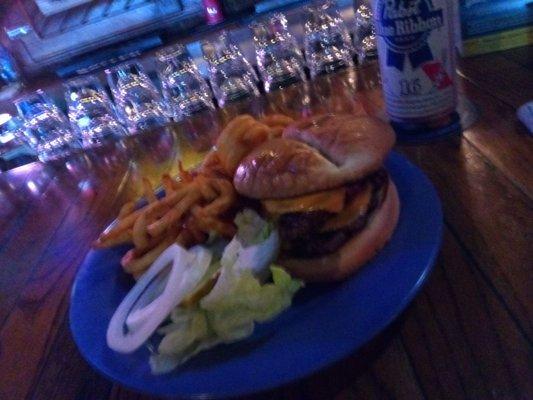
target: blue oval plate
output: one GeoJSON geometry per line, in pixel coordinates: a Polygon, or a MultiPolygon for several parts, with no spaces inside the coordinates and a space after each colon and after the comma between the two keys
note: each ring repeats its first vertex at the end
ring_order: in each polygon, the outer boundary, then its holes
{"type": "Polygon", "coordinates": [[[401,212],[398,226],[391,240],[377,256],[359,272],[344,282],[324,285],[309,285],[297,294],[292,307],[271,322],[257,325],[254,334],[246,340],[229,345],[222,345],[200,354],[171,373],[155,376],[151,374],[148,362],[149,352],[145,347],[130,355],[117,354],[106,346],[106,329],[114,311],[134,283],[122,272],[119,261],[127,248],[92,251],[88,254],[79,271],[72,290],[70,313],[70,325],[75,340],[82,354],[92,366],[110,379],[135,390],[162,396],[209,397],[237,396],[275,387],[303,377],[350,354],[367,342],[396,318],[420,289],[432,268],[440,246],[443,226],[440,201],[432,185],[422,172],[400,155],[393,153],[385,163],[398,189],[401,202],[401,212]]]}

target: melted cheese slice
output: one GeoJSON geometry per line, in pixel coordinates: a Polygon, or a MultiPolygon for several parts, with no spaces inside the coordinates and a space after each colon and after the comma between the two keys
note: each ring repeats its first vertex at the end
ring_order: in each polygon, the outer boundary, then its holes
{"type": "Polygon", "coordinates": [[[341,212],[327,220],[321,230],[323,232],[338,230],[345,226],[347,226],[361,216],[367,213],[369,208],[372,197],[372,192],[373,184],[367,183],[364,189],[355,196],[344,208],[341,212]]]}
{"type": "Polygon", "coordinates": [[[280,199],[264,200],[262,203],[268,213],[275,214],[279,214],[296,212],[325,211],[336,213],[340,212],[344,206],[346,192],[345,188],[338,188],[340,189],[335,189],[287,199],[280,199]]]}

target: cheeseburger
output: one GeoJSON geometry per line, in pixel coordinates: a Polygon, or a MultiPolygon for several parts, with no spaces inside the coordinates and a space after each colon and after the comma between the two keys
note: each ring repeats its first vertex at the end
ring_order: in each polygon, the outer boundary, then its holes
{"type": "Polygon", "coordinates": [[[282,244],[280,264],[287,268],[293,276],[309,281],[323,281],[340,280],[352,273],[374,256],[390,238],[398,221],[399,211],[399,201],[396,188],[382,164],[394,144],[394,134],[389,125],[375,118],[344,115],[326,115],[299,121],[286,127],[281,137],[264,142],[245,157],[238,166],[234,176],[234,184],[237,191],[244,196],[259,200],[267,213],[277,221],[282,244]]]}

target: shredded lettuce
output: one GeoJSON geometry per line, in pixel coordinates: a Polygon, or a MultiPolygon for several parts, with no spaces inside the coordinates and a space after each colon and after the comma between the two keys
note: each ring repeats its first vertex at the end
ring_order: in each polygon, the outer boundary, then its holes
{"type": "Polygon", "coordinates": [[[187,350],[194,342],[202,339],[208,336],[207,322],[205,314],[200,312],[188,312],[185,318],[181,318],[178,323],[174,322],[165,328],[167,333],[159,345],[159,352],[170,354],[173,353],[180,354],[187,350]]]}
{"type": "Polygon", "coordinates": [[[293,279],[287,272],[284,268],[276,264],[272,264],[270,268],[272,274],[272,278],[275,285],[281,288],[287,292],[293,295],[301,288],[303,287],[303,283],[301,280],[293,279]]]}
{"type": "Polygon", "coordinates": [[[157,331],[163,337],[157,349],[149,359],[153,373],[166,373],[199,352],[222,342],[227,343],[242,339],[252,334],[255,323],[268,321],[290,306],[293,296],[304,285],[301,281],[293,279],[283,268],[270,263],[275,259],[279,246],[279,238],[276,230],[252,210],[247,209],[237,215],[235,222],[238,227],[238,233],[226,247],[218,264],[209,270],[208,277],[214,271],[219,270],[219,275],[213,288],[200,299],[175,308],[170,315],[170,323],[157,331]],[[262,283],[266,273],[272,277],[271,282],[262,283]]]}
{"type": "Polygon", "coordinates": [[[270,235],[273,229],[273,225],[259,216],[253,209],[244,209],[243,211],[237,214],[234,220],[238,230],[236,237],[239,240],[243,247],[246,247],[258,244],[266,240],[270,235]]]}
{"type": "Polygon", "coordinates": [[[263,281],[269,277],[270,273],[268,267],[276,259],[279,249],[279,236],[277,231],[271,224],[264,220],[254,211],[250,209],[245,209],[235,217],[235,222],[238,228],[237,233],[224,250],[221,260],[222,267],[227,268],[233,266],[235,270],[247,270],[252,272],[254,276],[263,281]]]}
{"type": "Polygon", "coordinates": [[[277,278],[273,282],[262,285],[249,271],[236,271],[228,268],[225,275],[219,278],[225,278],[223,291],[213,291],[202,300],[200,304],[207,313],[211,327],[216,335],[224,341],[233,341],[249,335],[253,331],[253,322],[263,322],[272,318],[291,305],[292,297],[301,286],[301,282],[293,280],[285,271],[278,267],[274,267],[277,278]]]}
{"type": "Polygon", "coordinates": [[[263,284],[248,271],[241,271],[228,268],[223,270],[216,287],[220,284],[220,290],[214,290],[201,300],[198,307],[193,309],[176,308],[171,315],[171,323],[160,329],[159,333],[164,335],[156,353],[152,354],[150,364],[154,373],[166,373],[181,364],[200,351],[211,347],[221,342],[228,343],[242,339],[252,334],[256,322],[264,322],[273,318],[290,306],[293,296],[303,285],[301,281],[292,279],[288,273],[279,266],[274,265],[270,267],[273,282],[263,284]]]}

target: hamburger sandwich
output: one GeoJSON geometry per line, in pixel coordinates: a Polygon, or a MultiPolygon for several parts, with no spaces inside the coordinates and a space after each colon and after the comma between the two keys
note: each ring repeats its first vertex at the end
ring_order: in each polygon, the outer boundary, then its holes
{"type": "Polygon", "coordinates": [[[281,137],[264,142],[247,155],[239,164],[234,176],[234,186],[241,195],[259,200],[266,212],[277,221],[282,247],[279,261],[293,276],[309,281],[331,281],[340,280],[353,273],[375,255],[391,237],[399,218],[399,200],[396,187],[382,164],[394,144],[394,134],[389,125],[375,118],[346,115],[325,115],[299,121],[286,127],[281,137]]]}

